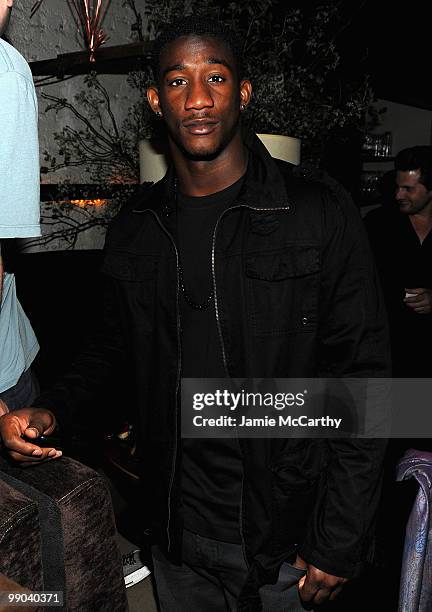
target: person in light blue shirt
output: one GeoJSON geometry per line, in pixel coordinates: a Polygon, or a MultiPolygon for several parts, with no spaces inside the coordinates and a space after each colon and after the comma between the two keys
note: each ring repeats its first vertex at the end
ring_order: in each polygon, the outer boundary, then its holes
{"type": "MultiPolygon", "coordinates": [[[[0,38],[0,416],[9,410],[17,409],[31,402],[36,390],[29,368],[37,353],[39,348],[34,332],[17,298],[14,276],[4,271],[1,255],[1,239],[34,237],[40,235],[39,153],[37,122],[38,111],[36,94],[29,65],[16,49],[4,40],[0,38]]],[[[6,31],[14,0],[0,0],[0,36],[6,31]]]]}

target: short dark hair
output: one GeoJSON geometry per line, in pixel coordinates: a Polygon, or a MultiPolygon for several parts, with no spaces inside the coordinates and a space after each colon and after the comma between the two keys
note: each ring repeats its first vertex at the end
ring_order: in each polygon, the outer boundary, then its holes
{"type": "Polygon", "coordinates": [[[428,146],[417,146],[401,150],[397,155],[395,159],[395,169],[399,171],[420,170],[420,177],[419,181],[425,186],[428,191],[432,191],[432,146],[428,146]]]}
{"type": "Polygon", "coordinates": [[[190,36],[209,37],[223,42],[231,51],[235,59],[237,72],[239,79],[243,77],[244,66],[243,55],[243,42],[239,36],[231,29],[222,22],[200,16],[189,16],[167,25],[154,42],[152,53],[152,67],[154,80],[158,82],[160,70],[160,57],[163,50],[167,45],[181,37],[190,36]]]}

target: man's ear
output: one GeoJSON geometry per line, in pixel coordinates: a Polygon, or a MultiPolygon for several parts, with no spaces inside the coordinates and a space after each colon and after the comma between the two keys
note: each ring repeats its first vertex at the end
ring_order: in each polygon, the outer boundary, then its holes
{"type": "Polygon", "coordinates": [[[245,79],[240,82],[240,100],[241,104],[245,106],[246,108],[249,103],[252,95],[252,85],[250,81],[246,79],[245,79]]]}
{"type": "Polygon", "coordinates": [[[6,3],[8,8],[12,8],[13,6],[14,0],[7,0],[7,2],[6,3]]]}
{"type": "Polygon", "coordinates": [[[160,105],[160,102],[158,90],[156,86],[150,86],[147,90],[147,99],[153,111],[156,115],[161,116],[162,113],[160,105]]]}

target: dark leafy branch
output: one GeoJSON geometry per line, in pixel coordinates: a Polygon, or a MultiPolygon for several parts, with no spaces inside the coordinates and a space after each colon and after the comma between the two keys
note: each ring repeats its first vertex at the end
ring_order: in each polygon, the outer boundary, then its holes
{"type": "Polygon", "coordinates": [[[92,181],[99,183],[116,182],[139,182],[139,169],[137,155],[137,141],[119,127],[118,122],[112,110],[109,94],[96,75],[91,73],[85,80],[86,90],[77,94],[73,102],[44,92],[41,97],[49,102],[44,112],[52,112],[73,116],[81,127],[77,128],[66,125],[61,131],[54,134],[54,139],[57,145],[56,156],[46,150],[44,160],[49,163],[43,169],[44,173],[55,172],[63,168],[80,166],[90,173],[92,181]]]}

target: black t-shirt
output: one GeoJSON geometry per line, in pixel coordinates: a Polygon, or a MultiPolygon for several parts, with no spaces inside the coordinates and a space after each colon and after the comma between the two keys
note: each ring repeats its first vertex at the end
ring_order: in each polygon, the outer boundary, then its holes
{"type": "MultiPolygon", "coordinates": [[[[183,439],[182,468],[182,490],[184,527],[203,536],[230,542],[240,542],[239,523],[239,513],[242,473],[240,450],[237,439],[183,439]]],[[[221,213],[232,205],[240,190],[243,178],[227,188],[210,196],[194,197],[177,194],[177,239],[185,289],[190,299],[196,304],[205,304],[212,289],[211,254],[214,228],[221,213]]],[[[205,310],[194,310],[181,294],[182,361],[182,377],[224,378],[225,374],[213,300],[205,310]]]]}

